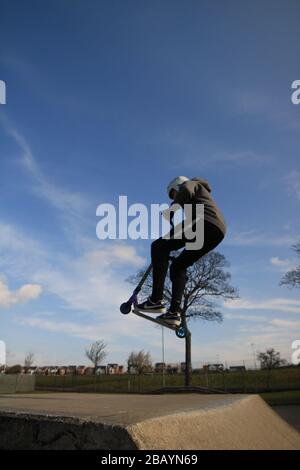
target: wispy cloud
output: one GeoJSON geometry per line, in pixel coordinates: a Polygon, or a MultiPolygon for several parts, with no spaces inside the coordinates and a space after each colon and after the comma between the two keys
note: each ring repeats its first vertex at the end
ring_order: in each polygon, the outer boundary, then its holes
{"type": "Polygon", "coordinates": [[[272,95],[267,93],[256,90],[235,90],[230,96],[230,105],[234,113],[247,116],[253,116],[256,120],[259,116],[279,128],[285,130],[298,130],[300,125],[299,114],[294,112],[296,107],[290,107],[290,100],[285,97],[284,101],[281,101],[281,107],[278,106],[278,100],[276,100],[276,105],[272,95]]]}
{"type": "Polygon", "coordinates": [[[262,329],[256,329],[256,331],[252,333],[245,331],[245,337],[250,344],[254,344],[256,352],[263,351],[269,348],[274,348],[280,352],[281,356],[289,361],[291,360],[291,355],[293,351],[291,346],[293,341],[297,339],[297,335],[292,328],[285,328],[287,327],[279,324],[275,325],[271,325],[262,329]]]}
{"type": "Polygon", "coordinates": [[[0,221],[0,245],[3,250],[3,253],[12,251],[16,253],[21,253],[25,255],[29,254],[32,255],[35,253],[40,259],[46,253],[40,242],[29,237],[21,230],[10,224],[0,221]]]}
{"type": "Polygon", "coordinates": [[[108,318],[115,311],[119,311],[119,305],[127,297],[131,287],[124,281],[125,273],[123,268],[134,267],[135,269],[140,268],[144,265],[145,260],[137,254],[136,250],[132,247],[124,245],[120,245],[108,246],[103,244],[97,250],[86,252],[76,258],[70,257],[65,257],[57,268],[52,268],[48,266],[41,267],[37,272],[33,274],[33,279],[46,287],[48,291],[60,298],[69,309],[73,309],[89,313],[100,318],[108,318]]]}
{"type": "Polygon", "coordinates": [[[51,254],[48,248],[42,245],[38,240],[34,239],[17,226],[0,221],[0,240],[1,262],[2,269],[13,278],[20,280],[32,280],[32,274],[39,270],[41,266],[46,266],[51,258],[51,254]]]}
{"type": "Polygon", "coordinates": [[[8,308],[13,305],[26,303],[28,301],[35,299],[39,297],[42,291],[41,285],[35,284],[27,284],[23,285],[15,291],[10,290],[7,284],[4,280],[0,278],[0,308],[8,308]]]}
{"type": "Polygon", "coordinates": [[[93,341],[105,337],[105,339],[108,339],[108,333],[112,334],[113,330],[112,328],[108,328],[108,325],[86,324],[82,324],[74,322],[66,321],[61,321],[49,320],[44,318],[38,317],[16,317],[15,320],[18,323],[40,329],[46,331],[54,333],[61,333],[70,336],[86,339],[93,341]]]}
{"type": "Polygon", "coordinates": [[[28,143],[24,137],[8,120],[5,115],[1,115],[1,123],[8,135],[12,137],[20,151],[19,163],[34,183],[30,185],[30,190],[34,187],[35,194],[57,209],[69,228],[68,250],[59,252],[46,242],[39,241],[17,226],[0,221],[0,249],[5,254],[2,260],[6,274],[15,279],[29,279],[37,284],[27,284],[14,294],[2,286],[2,303],[7,305],[38,294],[35,286],[42,286],[44,292],[52,297],[59,306],[57,312],[64,319],[58,322],[55,318],[45,319],[42,311],[39,317],[25,316],[22,320],[24,324],[49,331],[61,331],[68,335],[90,339],[98,338],[100,333],[105,334],[113,340],[120,341],[121,336],[137,335],[141,328],[135,320],[129,323],[119,312],[119,306],[128,296],[131,288],[125,281],[131,269],[141,268],[146,261],[138,255],[135,248],[124,242],[99,241],[90,237],[83,237],[81,229],[89,203],[81,194],[66,190],[53,183],[43,172],[28,143]],[[67,319],[71,316],[84,317],[89,324],[83,325],[67,319]],[[77,255],[73,254],[75,246],[77,255]],[[93,323],[97,317],[97,324],[93,323]],[[74,226],[79,228],[73,231],[74,226]]]}
{"type": "Polygon", "coordinates": [[[166,145],[172,149],[173,158],[169,164],[174,168],[178,167],[182,168],[182,156],[185,155],[185,166],[190,166],[193,171],[199,167],[207,169],[217,164],[222,166],[226,164],[226,167],[237,166],[246,167],[250,165],[263,165],[271,163],[273,159],[270,155],[259,153],[251,148],[229,149],[222,149],[213,142],[209,142],[202,136],[196,135],[188,130],[176,130],[168,130],[161,134],[159,141],[162,145],[166,145]],[[175,155],[179,155],[178,159],[175,155]]]}
{"type": "Polygon", "coordinates": [[[274,266],[278,266],[278,267],[286,269],[287,267],[288,265],[289,267],[290,261],[288,260],[284,260],[277,257],[273,257],[270,259],[270,263],[274,266]]]}
{"type": "Polygon", "coordinates": [[[264,310],[269,310],[286,312],[291,313],[300,313],[300,299],[295,299],[275,298],[262,301],[257,301],[242,299],[231,300],[224,302],[224,308],[235,309],[264,310]]]}
{"type": "Polygon", "coordinates": [[[297,242],[298,237],[289,235],[277,235],[269,234],[265,232],[259,232],[253,228],[252,230],[244,231],[236,232],[238,231],[231,231],[228,235],[224,242],[224,243],[228,245],[239,246],[251,246],[255,247],[272,246],[281,246],[285,245],[290,246],[297,242]]]}
{"type": "Polygon", "coordinates": [[[14,227],[5,225],[6,231],[9,236],[9,245],[6,237],[0,237],[0,252],[6,246],[7,258],[3,266],[7,275],[16,279],[20,278],[33,280],[35,284],[30,284],[14,293],[4,289],[2,284],[0,294],[1,303],[7,307],[14,302],[36,296],[40,290],[36,286],[41,286],[45,295],[51,295],[51,304],[55,306],[55,310],[50,313],[48,304],[39,304],[40,313],[35,314],[23,308],[19,315],[15,316],[15,322],[49,332],[60,332],[68,336],[92,340],[102,337],[110,342],[112,351],[115,351],[129,339],[136,338],[136,343],[144,341],[150,344],[156,341],[151,326],[145,330],[142,326],[142,320],[133,315],[129,318],[119,312],[119,305],[128,298],[132,288],[125,280],[131,271],[142,268],[145,264],[145,259],[138,255],[136,248],[125,243],[114,243],[98,242],[96,249],[86,251],[83,245],[81,254],[77,255],[65,253],[61,254],[42,246],[47,252],[47,256],[34,260],[36,242],[14,227]],[[22,262],[18,267],[18,260],[22,262]]]}
{"type": "MultiPolygon", "coordinates": [[[[88,342],[103,339],[108,345],[108,361],[115,362],[118,356],[120,363],[124,364],[130,352],[147,348],[151,353],[153,360],[157,361],[161,360],[161,327],[150,324],[145,328],[145,321],[137,316],[133,315],[129,317],[118,314],[116,318],[107,319],[102,322],[92,322],[72,321],[49,318],[45,318],[41,316],[14,316],[15,325],[27,326],[33,329],[33,333],[37,335],[38,330],[43,331],[48,333],[51,341],[51,333],[56,341],[59,334],[66,338],[76,338],[84,340],[87,347],[88,342]]],[[[56,364],[60,364],[70,361],[74,362],[74,355],[80,357],[81,363],[87,363],[86,359],[82,358],[82,354],[85,350],[81,342],[81,351],[61,351],[58,356],[54,351],[37,350],[37,356],[42,358],[37,362],[44,365],[48,363],[56,364]],[[67,356],[69,357],[68,361],[63,358],[67,356]]],[[[166,332],[164,338],[166,351],[166,355],[165,359],[169,362],[175,362],[183,356],[184,352],[184,342],[175,340],[173,332],[166,332]]],[[[18,354],[23,360],[24,354],[18,354]]]]}
{"type": "MultiPolygon", "coordinates": [[[[118,326],[114,318],[108,319],[100,323],[96,323],[91,321],[83,323],[84,322],[66,321],[46,318],[39,316],[19,316],[14,318],[15,322],[20,324],[29,326],[53,333],[60,333],[65,335],[94,341],[102,338],[110,342],[111,345],[117,346],[119,343],[119,338],[120,336],[132,339],[137,337],[139,330],[140,332],[141,322],[137,317],[132,315],[129,322],[127,319],[118,317],[118,326]]],[[[143,332],[144,340],[150,341],[154,331],[150,328],[143,332]]]]}
{"type": "Polygon", "coordinates": [[[268,321],[266,317],[262,316],[254,315],[247,315],[231,313],[226,313],[225,312],[224,317],[226,320],[239,320],[253,322],[264,322],[268,321]]]}
{"type": "Polygon", "coordinates": [[[273,324],[270,322],[263,325],[260,322],[257,326],[254,321],[252,324],[246,323],[242,326],[231,330],[230,338],[226,337],[221,337],[216,340],[210,340],[209,342],[201,341],[201,347],[196,344],[193,347],[193,356],[196,358],[201,358],[201,363],[208,361],[211,362],[226,362],[229,364],[241,365],[245,362],[247,366],[253,367],[257,352],[264,351],[268,348],[274,347],[281,355],[281,357],[291,361],[291,354],[293,351],[291,347],[292,343],[297,337],[295,334],[295,325],[288,327],[286,324],[282,325],[276,322],[273,324]]]}
{"type": "Polygon", "coordinates": [[[275,267],[280,271],[282,272],[286,272],[294,268],[295,266],[295,265],[291,260],[287,259],[281,259],[278,257],[272,257],[270,260],[271,265],[275,267]]]}
{"type": "Polygon", "coordinates": [[[292,170],[284,177],[285,187],[287,187],[287,189],[290,195],[295,196],[296,196],[296,198],[300,200],[300,171],[296,170],[292,170]]]}
{"type": "Polygon", "coordinates": [[[45,176],[39,165],[37,160],[34,156],[29,144],[24,137],[9,121],[5,115],[0,115],[0,122],[6,133],[12,138],[19,148],[20,152],[20,163],[34,181],[30,188],[36,195],[45,199],[46,201],[59,210],[71,216],[79,216],[90,206],[87,200],[82,194],[64,189],[51,182],[49,178],[45,176]]]}
{"type": "MultiPolygon", "coordinates": [[[[294,331],[298,329],[300,332],[300,321],[294,321],[282,319],[273,319],[271,322],[271,324],[277,326],[288,329],[294,331]]],[[[300,338],[300,335],[299,336],[300,338]]]]}
{"type": "Polygon", "coordinates": [[[20,229],[11,225],[0,223],[0,249],[5,255],[1,262],[6,274],[17,279],[29,279],[43,286],[46,291],[53,294],[63,301],[67,308],[84,311],[97,316],[109,316],[111,312],[119,309],[119,305],[128,294],[130,287],[125,281],[129,268],[139,269],[145,264],[145,259],[138,254],[134,246],[130,246],[124,242],[114,243],[100,242],[82,244],[80,252],[76,257],[73,253],[59,252],[34,240],[20,229]]]}

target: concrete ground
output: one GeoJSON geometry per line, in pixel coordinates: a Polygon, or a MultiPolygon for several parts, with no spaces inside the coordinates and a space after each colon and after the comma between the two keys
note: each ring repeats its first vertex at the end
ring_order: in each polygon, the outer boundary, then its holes
{"type": "Polygon", "coordinates": [[[49,393],[35,394],[13,395],[0,395],[0,411],[29,412],[32,414],[55,415],[74,417],[89,418],[96,422],[103,422],[107,424],[114,424],[127,425],[147,419],[169,415],[175,413],[196,411],[200,409],[205,410],[212,409],[219,405],[230,404],[235,402],[240,397],[244,397],[244,395],[202,395],[198,394],[160,395],[109,394],[69,393],[49,393]]]}
{"type": "Polygon", "coordinates": [[[258,395],[203,395],[199,394],[159,395],[52,393],[18,395],[0,395],[0,448],[7,449],[158,449],[300,449],[300,434],[279,417],[258,395]]]}
{"type": "Polygon", "coordinates": [[[281,405],[279,406],[275,406],[274,405],[273,410],[277,413],[288,423],[296,429],[300,434],[300,405],[287,405],[285,406],[281,405]]]}

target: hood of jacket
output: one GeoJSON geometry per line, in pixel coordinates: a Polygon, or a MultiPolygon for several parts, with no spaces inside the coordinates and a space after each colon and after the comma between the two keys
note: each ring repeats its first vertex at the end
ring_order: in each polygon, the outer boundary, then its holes
{"type": "Polygon", "coordinates": [[[210,192],[211,192],[211,188],[207,180],[204,179],[200,177],[196,177],[192,178],[192,182],[193,181],[199,182],[202,186],[204,186],[207,191],[210,192]]]}

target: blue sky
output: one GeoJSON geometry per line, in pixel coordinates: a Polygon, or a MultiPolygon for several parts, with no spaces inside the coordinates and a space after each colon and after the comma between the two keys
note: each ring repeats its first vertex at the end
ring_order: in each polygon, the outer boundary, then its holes
{"type": "MultiPolygon", "coordinates": [[[[239,289],[240,297],[235,303],[219,304],[225,318],[222,324],[193,323],[193,362],[221,359],[231,361],[252,360],[252,351],[274,347],[290,360],[291,342],[300,336],[300,293],[278,285],[285,271],[298,263],[290,246],[299,240],[300,171],[299,158],[300,107],[291,103],[291,83],[300,77],[298,55],[300,6],[298,1],[226,1],[92,1],[74,0],[32,1],[1,0],[0,25],[0,79],[6,81],[7,103],[0,106],[0,255],[0,339],[6,341],[10,363],[22,362],[26,351],[34,351],[38,364],[57,364],[87,363],[83,349],[99,337],[108,343],[108,361],[124,363],[132,350],[144,349],[151,352],[153,360],[161,360],[161,330],[139,319],[120,315],[118,306],[131,292],[125,278],[149,262],[150,241],[101,241],[96,238],[96,207],[103,202],[116,203],[119,195],[127,195],[129,203],[140,202],[145,204],[167,202],[165,186],[176,174],[207,177],[228,225],[228,235],[219,249],[229,261],[233,285],[239,289]]],[[[165,331],[166,361],[175,362],[184,360],[184,344],[171,332],[165,331]]]]}

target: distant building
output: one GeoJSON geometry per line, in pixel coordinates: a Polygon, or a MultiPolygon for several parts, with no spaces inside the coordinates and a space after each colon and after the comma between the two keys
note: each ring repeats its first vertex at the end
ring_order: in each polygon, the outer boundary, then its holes
{"type": "Polygon", "coordinates": [[[85,367],[84,370],[84,375],[93,375],[94,373],[94,369],[96,368],[92,367],[85,367]]]}
{"type": "Polygon", "coordinates": [[[246,369],[245,365],[242,365],[238,366],[230,366],[229,368],[230,372],[241,372],[246,370],[246,369]]]}
{"type": "MultiPolygon", "coordinates": [[[[78,365],[80,366],[72,365],[67,366],[63,366],[42,366],[20,367],[20,373],[24,374],[37,375],[57,375],[62,376],[69,375],[94,375],[95,369],[93,366],[78,365]]],[[[117,375],[124,373],[124,366],[114,363],[106,365],[101,365],[96,367],[96,375],[112,374],[117,375]]],[[[5,373],[6,369],[7,369],[5,365],[0,365],[0,373],[5,373]]]]}
{"type": "Polygon", "coordinates": [[[75,365],[71,365],[67,367],[67,369],[66,373],[69,375],[76,375],[76,367],[75,365]]]}
{"type": "Polygon", "coordinates": [[[110,375],[111,374],[117,374],[117,375],[125,373],[124,372],[124,367],[123,365],[115,364],[107,364],[107,369],[106,373],[110,375]]]}
{"type": "Polygon", "coordinates": [[[167,364],[167,365],[166,369],[168,374],[177,374],[179,373],[181,368],[180,364],[176,363],[174,364],[167,364]]]}
{"type": "Polygon", "coordinates": [[[43,367],[39,367],[36,372],[37,374],[42,375],[48,375],[49,369],[48,367],[44,366],[43,367]]]}
{"type": "Polygon", "coordinates": [[[105,375],[107,372],[107,367],[102,365],[103,366],[98,366],[96,369],[96,375],[105,375]]]}
{"type": "Polygon", "coordinates": [[[157,373],[161,373],[165,370],[166,372],[166,363],[162,362],[158,362],[160,363],[155,363],[154,370],[157,373]]]}
{"type": "Polygon", "coordinates": [[[84,375],[85,366],[84,365],[80,365],[76,367],[76,371],[77,375],[84,375]]]}
{"type": "Polygon", "coordinates": [[[31,366],[33,367],[28,367],[26,373],[30,375],[35,375],[38,368],[35,366],[31,366]]]}
{"type": "Polygon", "coordinates": [[[219,371],[219,372],[224,370],[224,364],[220,363],[215,363],[217,364],[207,364],[203,366],[203,370],[208,371],[219,371]]]}

